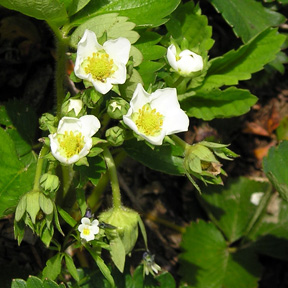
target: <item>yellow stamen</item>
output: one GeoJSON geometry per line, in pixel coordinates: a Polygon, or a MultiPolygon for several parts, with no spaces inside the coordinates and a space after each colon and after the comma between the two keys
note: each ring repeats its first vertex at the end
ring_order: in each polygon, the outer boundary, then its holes
{"type": "Polygon", "coordinates": [[[132,119],[136,125],[139,131],[140,132],[148,136],[156,136],[160,134],[162,128],[164,116],[158,112],[157,111],[156,109],[152,109],[149,104],[145,104],[144,106],[135,113],[132,113],[135,115],[132,115],[132,119]]]}
{"type": "Polygon", "coordinates": [[[88,228],[84,228],[83,230],[83,234],[86,236],[90,235],[90,229],[88,228]]]}
{"type": "Polygon", "coordinates": [[[66,131],[65,131],[64,135],[58,135],[58,140],[61,150],[62,153],[61,154],[67,158],[69,158],[80,153],[83,148],[85,144],[84,141],[84,137],[80,132],[77,134],[71,131],[70,132],[66,131]]]}
{"type": "Polygon", "coordinates": [[[106,79],[112,75],[115,71],[114,66],[115,66],[113,61],[105,51],[99,51],[95,53],[93,53],[92,57],[88,57],[82,64],[86,73],[89,74],[89,73],[92,75],[93,79],[98,80],[102,82],[106,82],[106,79]]]}

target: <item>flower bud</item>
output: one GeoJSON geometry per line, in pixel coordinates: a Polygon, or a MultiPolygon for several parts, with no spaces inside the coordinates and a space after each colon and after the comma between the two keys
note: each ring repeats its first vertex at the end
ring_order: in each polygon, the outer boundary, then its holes
{"type": "Polygon", "coordinates": [[[44,113],[39,120],[40,128],[40,129],[44,131],[49,130],[50,133],[53,133],[58,129],[56,128],[57,124],[57,117],[56,117],[49,113],[44,113]]]}
{"type": "Polygon", "coordinates": [[[115,126],[111,128],[110,128],[106,131],[105,135],[110,145],[111,144],[113,146],[118,146],[122,145],[125,139],[125,130],[119,127],[120,126],[115,126]]]}
{"type": "Polygon", "coordinates": [[[111,99],[108,104],[107,111],[108,115],[113,119],[122,119],[123,115],[126,115],[128,111],[130,106],[129,105],[125,100],[119,97],[115,97],[111,99]]]}
{"type": "Polygon", "coordinates": [[[74,117],[80,117],[84,115],[84,112],[83,103],[81,99],[74,99],[70,98],[62,104],[61,111],[61,112],[63,116],[74,117]]]}
{"type": "Polygon", "coordinates": [[[60,185],[59,179],[58,176],[46,173],[42,175],[40,179],[40,184],[42,188],[46,191],[52,192],[56,192],[58,189],[60,185]]]}
{"type": "MultiPolygon", "coordinates": [[[[104,212],[99,216],[99,220],[116,227],[116,230],[123,244],[125,251],[126,255],[131,252],[135,244],[138,237],[138,230],[139,214],[132,210],[125,207],[119,208],[112,208],[109,210],[104,212]]],[[[113,229],[111,233],[116,233],[113,229]]],[[[111,234],[112,238],[114,236],[111,234]]]]}

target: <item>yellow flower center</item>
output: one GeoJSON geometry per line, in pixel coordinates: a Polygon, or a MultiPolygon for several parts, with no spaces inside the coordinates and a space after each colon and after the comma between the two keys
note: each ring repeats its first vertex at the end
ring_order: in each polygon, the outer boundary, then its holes
{"type": "Polygon", "coordinates": [[[92,75],[93,79],[98,80],[102,82],[106,82],[106,79],[112,75],[115,71],[113,68],[116,68],[113,66],[115,66],[113,61],[105,51],[99,51],[95,53],[93,53],[92,57],[88,57],[83,63],[85,72],[88,74],[90,73],[92,75]]]}
{"type": "Polygon", "coordinates": [[[138,112],[132,114],[132,119],[136,125],[139,131],[147,136],[156,136],[160,134],[162,128],[164,116],[158,112],[157,113],[156,109],[152,109],[149,104],[145,104],[142,108],[138,110],[138,112]]]}
{"type": "Polygon", "coordinates": [[[84,228],[83,230],[83,234],[86,236],[90,235],[90,229],[88,228],[84,228]]]}
{"type": "Polygon", "coordinates": [[[72,131],[68,132],[69,131],[65,131],[64,135],[60,135],[58,136],[58,140],[61,150],[62,153],[61,154],[67,158],[69,158],[80,153],[80,152],[83,148],[85,144],[84,141],[84,137],[80,132],[77,134],[72,131]]]}

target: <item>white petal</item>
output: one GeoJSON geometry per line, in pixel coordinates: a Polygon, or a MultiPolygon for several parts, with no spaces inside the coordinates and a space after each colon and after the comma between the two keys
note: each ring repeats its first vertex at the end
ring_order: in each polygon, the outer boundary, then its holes
{"type": "Polygon", "coordinates": [[[104,43],[103,46],[105,50],[114,61],[117,66],[117,63],[122,63],[126,65],[128,61],[131,45],[128,39],[121,37],[120,38],[113,40],[109,40],[104,43]]]}
{"type": "Polygon", "coordinates": [[[175,45],[172,44],[168,47],[167,52],[167,58],[170,65],[174,70],[178,70],[178,68],[176,58],[176,49],[175,45]]]}
{"type": "Polygon", "coordinates": [[[78,131],[78,133],[81,129],[81,122],[78,118],[70,117],[63,117],[59,122],[57,132],[59,134],[64,134],[66,130],[67,131],[78,131]]]}
{"type": "Polygon", "coordinates": [[[110,76],[112,77],[107,78],[107,82],[108,81],[113,84],[124,84],[126,80],[127,74],[126,65],[121,63],[118,66],[117,64],[118,69],[110,76]]]}
{"type": "Polygon", "coordinates": [[[130,102],[130,106],[132,107],[134,113],[135,112],[136,112],[140,109],[146,104],[150,102],[151,98],[151,94],[147,93],[144,89],[141,83],[138,83],[138,84],[133,94],[132,98],[130,102]]]}
{"type": "Polygon", "coordinates": [[[83,107],[83,103],[82,100],[78,99],[69,99],[68,112],[74,109],[75,115],[77,116],[83,107]]]}
{"type": "Polygon", "coordinates": [[[86,115],[79,118],[79,119],[81,127],[81,131],[82,135],[89,137],[91,137],[98,131],[101,126],[100,122],[97,117],[96,117],[93,115],[86,115]]]}
{"type": "Polygon", "coordinates": [[[81,223],[83,224],[90,225],[91,223],[90,219],[86,217],[84,217],[81,219],[81,223]]]}
{"type": "Polygon", "coordinates": [[[166,135],[170,135],[176,133],[187,131],[188,131],[189,123],[189,119],[185,112],[181,109],[180,108],[176,111],[174,111],[169,114],[169,116],[165,117],[163,124],[163,130],[167,131],[166,132],[166,135]]]}
{"type": "Polygon", "coordinates": [[[89,79],[86,79],[91,82],[96,90],[102,94],[106,94],[107,93],[111,90],[113,86],[109,80],[109,78],[106,79],[106,82],[103,82],[93,79],[91,75],[90,75],[89,79]]]}
{"type": "Polygon", "coordinates": [[[98,43],[97,38],[94,32],[87,29],[86,29],[83,36],[79,42],[78,44],[77,53],[74,70],[76,76],[82,79],[83,79],[90,80],[88,79],[87,79],[87,75],[83,69],[81,65],[83,62],[87,57],[91,57],[93,53],[103,49],[103,46],[102,46],[98,43]]]}
{"type": "Polygon", "coordinates": [[[181,60],[177,61],[178,69],[182,72],[189,74],[192,72],[196,72],[202,70],[203,68],[203,60],[201,56],[189,50],[183,50],[179,55],[180,59],[181,60]]]}

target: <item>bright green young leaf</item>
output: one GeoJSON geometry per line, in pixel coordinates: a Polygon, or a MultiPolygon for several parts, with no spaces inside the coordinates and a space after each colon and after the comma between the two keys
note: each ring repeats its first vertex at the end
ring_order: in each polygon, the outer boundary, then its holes
{"type": "Polygon", "coordinates": [[[104,0],[99,0],[97,1],[90,1],[90,3],[75,16],[75,20],[72,22],[80,22],[84,20],[87,15],[92,14],[100,14],[116,12],[121,16],[127,17],[138,26],[159,26],[167,21],[166,17],[170,16],[170,15],[176,8],[180,2],[180,0],[145,0],[147,1],[139,0],[117,0],[108,2],[104,0]]]}
{"type": "Polygon", "coordinates": [[[171,15],[171,19],[165,24],[169,32],[173,38],[177,40],[181,43],[182,39],[185,38],[187,39],[189,44],[189,48],[192,49],[197,47],[201,51],[209,50],[213,45],[214,41],[211,37],[212,37],[212,27],[208,25],[208,20],[205,15],[201,15],[201,11],[198,5],[194,6],[193,2],[189,0],[189,2],[183,5],[179,6],[177,10],[171,15]]]}
{"type": "Polygon", "coordinates": [[[42,281],[38,278],[34,276],[29,276],[26,283],[27,284],[27,288],[43,288],[43,284],[42,281]]]}
{"type": "Polygon", "coordinates": [[[205,208],[208,212],[208,216],[210,212],[217,223],[217,225],[222,231],[230,243],[232,243],[242,237],[248,226],[248,225],[254,214],[257,206],[251,203],[250,199],[252,194],[256,192],[265,192],[272,187],[266,182],[259,182],[251,180],[247,178],[241,177],[242,178],[229,180],[224,186],[208,186],[201,188],[202,192],[202,197],[204,201],[205,208]]]}
{"type": "Polygon", "coordinates": [[[156,72],[160,70],[164,65],[165,67],[165,63],[150,61],[144,61],[139,65],[138,69],[137,69],[141,76],[144,83],[144,88],[147,89],[151,83],[154,84],[156,79],[156,72]]]}
{"type": "Polygon", "coordinates": [[[1,0],[1,5],[9,9],[17,11],[21,13],[40,20],[44,20],[60,26],[65,23],[68,19],[67,13],[64,5],[57,0],[35,0],[31,1],[31,0],[27,1],[17,0],[1,0]]]}
{"type": "Polygon", "coordinates": [[[121,272],[123,272],[124,268],[126,255],[125,252],[125,248],[122,241],[121,241],[120,237],[116,237],[110,240],[110,246],[111,250],[110,251],[111,257],[115,265],[119,270],[121,272]]]}
{"type": "Polygon", "coordinates": [[[43,271],[43,279],[47,278],[53,280],[55,280],[57,277],[61,272],[61,262],[64,255],[59,253],[58,253],[52,257],[46,262],[46,266],[43,271]]]}
{"type": "Polygon", "coordinates": [[[277,148],[275,147],[270,148],[268,156],[263,159],[263,165],[264,171],[266,175],[279,193],[282,198],[286,201],[288,201],[288,169],[287,165],[288,157],[288,141],[282,141],[277,148]]]}
{"type": "Polygon", "coordinates": [[[65,262],[68,270],[72,277],[78,282],[79,280],[79,276],[77,272],[77,270],[73,261],[72,257],[69,255],[65,253],[65,262]]]}
{"type": "Polygon", "coordinates": [[[27,288],[26,282],[24,280],[20,279],[13,279],[12,281],[11,288],[27,288]]]}
{"type": "Polygon", "coordinates": [[[106,32],[108,39],[115,39],[120,37],[124,37],[128,39],[132,44],[136,42],[139,38],[139,34],[131,29],[135,28],[135,24],[129,21],[127,17],[120,16],[116,13],[111,13],[109,14],[99,15],[92,18],[85,22],[76,29],[71,36],[71,46],[77,47],[79,41],[82,37],[86,28],[96,33],[97,38],[100,38],[106,32]]]}
{"type": "Polygon", "coordinates": [[[257,98],[253,95],[247,90],[242,89],[238,89],[234,87],[231,87],[223,91],[219,89],[215,89],[210,91],[206,91],[202,90],[197,92],[197,94],[183,100],[180,97],[180,102],[182,109],[186,112],[188,116],[193,117],[199,118],[205,120],[211,120],[215,118],[226,118],[243,115],[249,111],[251,106],[257,102],[257,98]]]}
{"type": "Polygon", "coordinates": [[[202,85],[199,89],[202,90],[208,90],[225,85],[237,85],[239,81],[250,79],[252,74],[263,69],[264,65],[275,59],[276,55],[280,50],[282,45],[285,40],[285,36],[278,33],[277,29],[269,28],[261,33],[244,45],[240,47],[237,51],[232,50],[220,57],[215,58],[210,61],[211,65],[208,70],[206,77],[202,85]]]}
{"type": "Polygon", "coordinates": [[[185,175],[184,167],[183,158],[178,156],[183,155],[184,152],[182,148],[178,146],[173,146],[169,144],[160,146],[153,149],[146,145],[144,141],[138,141],[133,139],[125,142],[124,144],[124,148],[128,155],[134,159],[138,161],[144,165],[154,170],[160,171],[168,174],[177,175],[185,175]]]}
{"type": "Polygon", "coordinates": [[[256,35],[266,29],[272,26],[278,26],[285,22],[285,16],[270,9],[265,8],[260,2],[253,0],[210,0],[218,12],[220,12],[228,24],[233,28],[234,32],[237,36],[242,38],[243,42],[246,43],[256,35]]]}
{"type": "Polygon", "coordinates": [[[253,288],[257,287],[257,282],[261,274],[261,266],[258,261],[257,257],[252,249],[240,249],[238,250],[228,247],[226,241],[221,233],[214,224],[205,222],[201,220],[197,223],[191,223],[184,234],[181,246],[183,251],[180,255],[180,273],[182,277],[182,281],[188,283],[189,287],[198,288],[215,288],[226,287],[249,288],[253,288]]]}
{"type": "Polygon", "coordinates": [[[33,185],[35,169],[36,166],[34,162],[30,164],[32,165],[26,166],[18,159],[18,155],[16,153],[15,147],[13,142],[7,133],[0,127],[0,163],[3,163],[0,166],[0,175],[1,173],[0,182],[0,218],[5,214],[5,210],[9,208],[14,209],[19,201],[21,196],[32,189],[33,185]]]}
{"type": "Polygon", "coordinates": [[[66,223],[70,225],[71,227],[75,227],[75,226],[77,223],[77,221],[73,218],[64,210],[60,207],[58,205],[57,209],[60,215],[66,223]]]}

